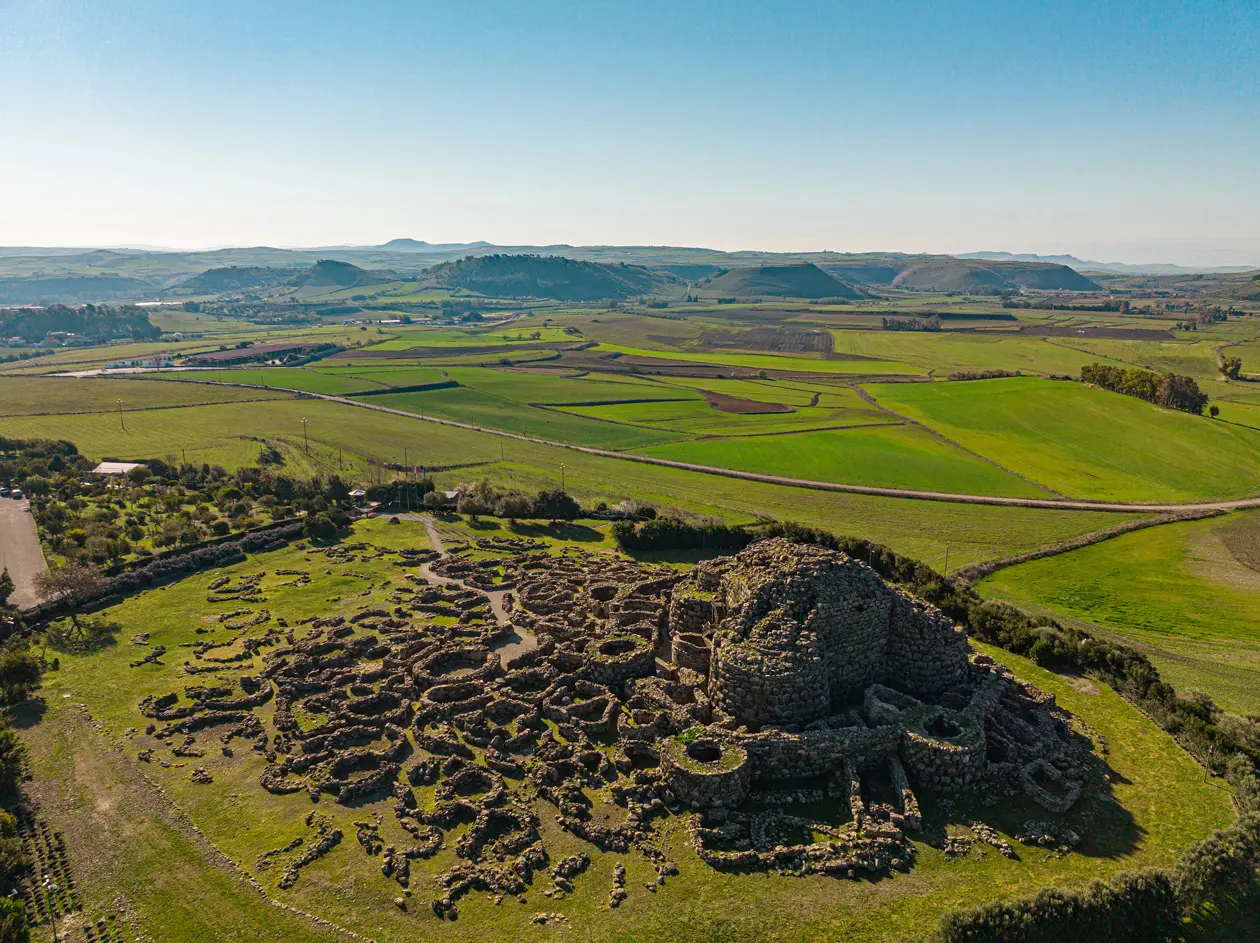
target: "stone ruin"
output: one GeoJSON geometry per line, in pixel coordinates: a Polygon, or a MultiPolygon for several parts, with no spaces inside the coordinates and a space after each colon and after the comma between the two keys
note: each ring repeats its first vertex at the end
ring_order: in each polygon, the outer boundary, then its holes
{"type": "MultiPolygon", "coordinates": [[[[474,890],[519,899],[542,876],[561,897],[586,868],[586,857],[551,860],[539,829],[543,813],[597,849],[621,855],[636,850],[656,865],[654,891],[678,870],[653,840],[658,818],[689,812],[691,843],[702,862],[716,868],[855,877],[911,867],[916,850],[908,835],[922,826],[919,795],[975,794],[990,803],[1022,793],[1052,813],[1065,813],[1080,795],[1091,746],[1052,699],[969,648],[964,632],[932,606],[884,582],[872,569],[837,552],[775,539],[757,542],[737,555],[700,564],[689,573],[571,550],[555,556],[528,542],[480,542],[479,554],[421,554],[355,545],[322,552],[339,565],[393,554],[401,576],[374,588],[390,598],[351,615],[266,625],[261,635],[194,643],[185,670],[200,683],[141,704],[152,737],[179,757],[202,756],[196,737],[215,730],[227,755],[238,737],[266,758],[263,789],[364,808],[387,802],[406,842],[387,844],[378,820],[356,823],[362,852],[380,859],[381,874],[408,889],[412,864],[453,846],[456,863],[437,874],[432,910],[454,918],[459,898],[474,890]],[[596,816],[591,794],[624,810],[618,817],[596,816]]],[[[316,815],[313,835],[267,855],[301,852],[283,873],[291,885],[302,867],[337,847],[342,835],[316,815]]],[[[263,596],[261,579],[251,579],[240,594],[213,588],[224,601],[263,596]]],[[[626,899],[625,869],[618,863],[610,907],[626,899]]],[[[226,625],[258,625],[235,610],[226,625]]]]}

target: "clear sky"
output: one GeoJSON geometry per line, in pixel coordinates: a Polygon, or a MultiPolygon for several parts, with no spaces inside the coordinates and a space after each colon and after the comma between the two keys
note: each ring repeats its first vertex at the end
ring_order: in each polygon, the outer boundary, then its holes
{"type": "Polygon", "coordinates": [[[1101,260],[1260,264],[1260,1],[858,2],[447,1],[0,0],[0,245],[364,245],[403,235],[435,242],[676,244],[732,249],[1070,252],[1101,260]]]}

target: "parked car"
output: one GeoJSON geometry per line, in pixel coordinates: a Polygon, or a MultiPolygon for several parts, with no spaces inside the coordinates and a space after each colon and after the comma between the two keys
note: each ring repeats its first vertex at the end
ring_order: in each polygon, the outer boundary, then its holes
{"type": "Polygon", "coordinates": [[[13,489],[10,496],[15,500],[20,500],[22,497],[22,492],[18,489],[13,489]]]}

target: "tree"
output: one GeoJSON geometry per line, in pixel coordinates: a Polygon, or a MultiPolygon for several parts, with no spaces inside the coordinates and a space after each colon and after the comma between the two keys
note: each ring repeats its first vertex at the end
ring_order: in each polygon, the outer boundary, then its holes
{"type": "Polygon", "coordinates": [[[501,497],[495,510],[498,515],[511,521],[528,516],[531,509],[531,502],[526,496],[517,492],[511,492],[501,497]]]}
{"type": "Polygon", "coordinates": [[[558,520],[573,520],[581,515],[581,508],[577,501],[565,492],[558,489],[539,491],[533,505],[534,516],[546,518],[554,523],[558,520]]]}
{"type": "Polygon", "coordinates": [[[1216,419],[1220,411],[1218,406],[1214,405],[1210,405],[1208,410],[1210,418],[1216,419]]]}
{"type": "Polygon", "coordinates": [[[1235,380],[1239,379],[1241,375],[1242,363],[1241,358],[1237,357],[1223,358],[1222,362],[1219,367],[1220,372],[1227,378],[1235,380]]]}
{"type": "Polygon", "coordinates": [[[42,668],[40,660],[26,647],[2,652],[0,656],[0,701],[7,705],[17,704],[26,700],[38,685],[42,676],[42,668]]]}
{"type": "Polygon", "coordinates": [[[23,776],[27,752],[24,743],[11,727],[2,727],[0,731],[0,795],[10,796],[16,793],[23,776]]]}
{"type": "Polygon", "coordinates": [[[81,629],[78,621],[79,609],[103,593],[108,581],[105,575],[93,565],[72,563],[46,570],[35,578],[35,589],[42,601],[66,609],[76,629],[81,629]]]}
{"type": "Polygon", "coordinates": [[[0,903],[0,943],[30,943],[30,932],[26,917],[25,905],[19,899],[9,898],[1,898],[0,903]]]}
{"type": "Polygon", "coordinates": [[[0,607],[6,606],[8,600],[15,588],[14,583],[6,567],[0,574],[0,607]]]}

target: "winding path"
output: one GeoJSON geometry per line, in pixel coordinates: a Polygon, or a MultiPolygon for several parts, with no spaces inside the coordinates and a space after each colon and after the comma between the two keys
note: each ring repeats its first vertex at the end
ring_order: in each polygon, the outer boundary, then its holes
{"type": "MultiPolygon", "coordinates": [[[[464,581],[434,573],[430,564],[426,563],[420,567],[420,574],[426,579],[435,583],[454,586],[463,589],[470,589],[487,597],[493,615],[500,626],[509,626],[510,622],[504,601],[510,590],[490,591],[467,585],[464,581]]],[[[512,625],[513,635],[503,643],[492,646],[493,650],[499,653],[505,665],[521,654],[537,647],[537,639],[531,632],[512,625]]],[[[434,548],[442,558],[449,555],[445,548],[430,516],[411,513],[404,513],[389,516],[422,523],[434,548]]]]}

